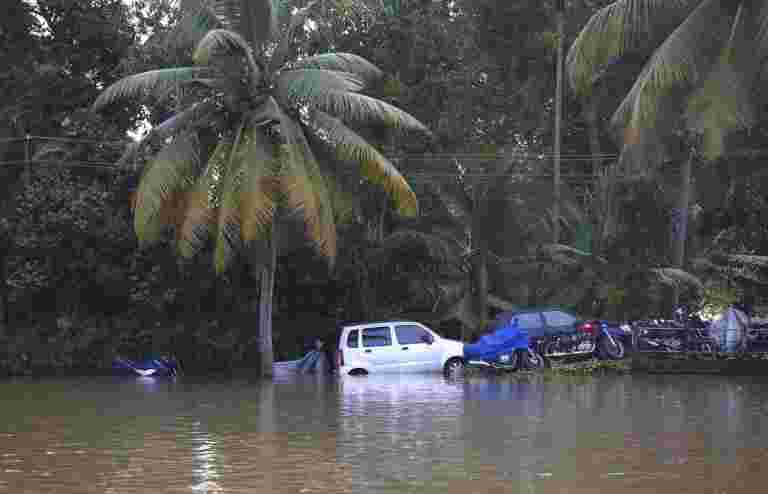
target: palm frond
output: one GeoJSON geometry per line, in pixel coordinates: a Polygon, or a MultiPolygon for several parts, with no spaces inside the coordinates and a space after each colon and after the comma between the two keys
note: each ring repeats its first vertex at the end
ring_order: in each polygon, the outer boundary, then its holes
{"type": "Polygon", "coordinates": [[[340,120],[321,111],[311,112],[305,124],[308,131],[322,143],[331,148],[339,159],[349,162],[355,162],[360,164],[361,173],[365,178],[373,183],[380,184],[392,199],[401,214],[409,216],[415,215],[418,210],[418,202],[415,194],[405,179],[393,164],[361,137],[343,124],[340,120]]]}
{"type": "Polygon", "coordinates": [[[703,83],[720,54],[727,39],[733,19],[723,8],[719,0],[703,0],[697,8],[667,38],[655,52],[614,115],[613,124],[622,128],[626,127],[638,133],[653,127],[657,120],[657,113],[661,107],[675,106],[675,101],[668,100],[675,95],[675,89],[686,91],[697,87],[703,83]]]}
{"type": "Polygon", "coordinates": [[[186,46],[195,46],[204,37],[206,33],[212,29],[216,29],[225,27],[213,10],[209,4],[208,0],[184,1],[181,6],[182,11],[181,18],[168,33],[163,40],[165,44],[173,47],[186,46]]]}
{"type": "Polygon", "coordinates": [[[304,26],[312,10],[317,3],[317,0],[313,0],[292,14],[287,26],[282,32],[282,36],[274,51],[269,63],[269,72],[274,74],[285,65],[286,61],[291,57],[292,51],[292,45],[297,29],[304,26]]]}
{"type": "Polygon", "coordinates": [[[476,205],[465,188],[461,183],[435,183],[430,184],[437,194],[442,204],[449,215],[457,221],[469,223],[476,205]]]}
{"type": "Polygon", "coordinates": [[[232,54],[236,53],[242,56],[246,57],[250,56],[251,48],[243,37],[239,34],[233,31],[225,29],[214,29],[207,32],[197,45],[193,55],[193,59],[196,64],[203,65],[209,64],[211,59],[221,54],[232,54]]]}
{"type": "Polygon", "coordinates": [[[178,67],[153,70],[125,77],[114,83],[101,92],[93,105],[93,110],[98,111],[115,102],[122,99],[144,98],[150,95],[159,95],[176,85],[188,82],[200,77],[205,77],[209,70],[205,68],[195,67],[178,67]]]}
{"type": "Polygon", "coordinates": [[[376,66],[364,58],[350,53],[338,52],[332,53],[325,53],[312,56],[298,60],[290,65],[290,69],[320,69],[351,73],[356,75],[368,85],[370,85],[380,80],[384,77],[384,73],[376,66]]]}
{"type": "Polygon", "coordinates": [[[420,132],[428,136],[432,135],[425,125],[406,112],[381,100],[361,94],[345,91],[331,89],[323,91],[310,91],[303,97],[299,99],[287,100],[278,98],[283,104],[295,108],[306,107],[310,109],[319,110],[335,116],[346,122],[362,124],[378,124],[401,130],[412,130],[420,132]]]}
{"type": "Polygon", "coordinates": [[[251,44],[256,47],[262,47],[271,41],[278,31],[277,15],[281,5],[281,0],[207,0],[216,16],[227,28],[240,34],[251,44]]]}
{"type": "Polygon", "coordinates": [[[134,163],[135,159],[142,147],[150,143],[162,141],[192,126],[196,126],[200,125],[205,126],[209,125],[213,122],[213,118],[219,108],[215,100],[210,98],[206,98],[177,113],[163,122],[153,127],[148,134],[139,141],[129,143],[124,152],[115,164],[119,168],[125,168],[134,163]]]}
{"type": "Polygon", "coordinates": [[[335,262],[337,246],[337,236],[333,205],[326,180],[312,151],[301,126],[281,110],[280,115],[280,125],[285,141],[285,159],[280,178],[284,195],[290,208],[302,213],[306,224],[309,236],[315,243],[319,251],[329,259],[331,263],[335,262]]]}
{"type": "Polygon", "coordinates": [[[198,253],[215,230],[217,216],[215,212],[219,209],[221,192],[221,179],[229,159],[233,144],[232,139],[224,137],[220,140],[208,161],[205,169],[189,193],[183,220],[177,230],[177,247],[181,256],[189,259],[198,253]]]}
{"type": "Polygon", "coordinates": [[[649,271],[654,274],[659,282],[665,285],[673,287],[678,287],[682,285],[692,286],[699,290],[703,290],[703,284],[699,278],[684,270],[677,268],[654,268],[649,271]]]}
{"type": "Polygon", "coordinates": [[[275,80],[276,98],[287,106],[298,107],[306,100],[310,98],[320,98],[325,93],[331,90],[346,91],[360,91],[363,87],[362,81],[353,74],[321,69],[299,69],[281,72],[275,80]]]}
{"type": "Polygon", "coordinates": [[[455,239],[448,238],[413,229],[401,229],[392,233],[383,239],[381,245],[370,253],[370,260],[380,264],[387,264],[391,262],[392,256],[399,252],[417,256],[428,259],[437,264],[444,264],[452,262],[459,262],[455,239]]]}
{"type": "MultiPolygon", "coordinates": [[[[168,218],[163,218],[161,212],[164,207],[178,200],[180,195],[195,182],[200,166],[199,142],[195,133],[185,133],[176,137],[162,149],[146,169],[142,175],[136,198],[134,228],[140,243],[145,245],[158,240],[164,224],[168,223],[168,218]]],[[[172,216],[176,212],[171,210],[172,216]]]]}
{"type": "Polygon", "coordinates": [[[567,55],[565,67],[571,86],[581,96],[588,94],[594,81],[599,77],[600,72],[612,63],[619,61],[622,56],[628,53],[650,53],[681,23],[700,2],[700,0],[618,0],[602,8],[591,17],[572,44],[567,55]]]}
{"type": "Polygon", "coordinates": [[[242,250],[243,242],[241,231],[241,218],[242,187],[247,166],[246,145],[243,138],[245,132],[248,132],[243,121],[234,140],[229,157],[225,165],[221,167],[223,172],[219,179],[219,203],[217,224],[218,229],[214,254],[214,262],[217,273],[223,273],[234,258],[237,252],[242,250]]]}
{"type": "Polygon", "coordinates": [[[37,149],[36,149],[31,158],[32,161],[61,160],[66,160],[70,158],[75,151],[75,147],[68,143],[58,142],[46,142],[37,149]]]}
{"type": "Polygon", "coordinates": [[[753,255],[747,254],[730,254],[725,256],[729,262],[742,265],[748,266],[754,268],[768,268],[768,256],[753,255]]]}
{"type": "Polygon", "coordinates": [[[262,127],[256,126],[250,126],[244,135],[241,147],[246,167],[242,185],[242,195],[240,206],[241,229],[243,241],[249,243],[265,238],[269,233],[276,213],[279,184],[277,177],[280,170],[280,160],[279,151],[264,133],[262,127]]]}
{"type": "Polygon", "coordinates": [[[687,101],[686,121],[689,129],[703,135],[703,148],[701,154],[708,159],[715,159],[725,152],[725,137],[730,131],[752,127],[756,120],[754,106],[751,100],[753,85],[760,64],[755,64],[752,56],[746,54],[754,48],[744,35],[747,30],[747,9],[740,6],[731,28],[731,35],[718,60],[715,67],[701,86],[687,101]]]}

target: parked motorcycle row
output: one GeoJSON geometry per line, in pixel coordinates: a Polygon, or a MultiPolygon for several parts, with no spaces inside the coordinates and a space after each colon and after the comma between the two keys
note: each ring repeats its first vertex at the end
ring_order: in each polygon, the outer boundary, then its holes
{"type": "Polygon", "coordinates": [[[750,318],[738,308],[731,307],[713,321],[705,321],[684,306],[678,306],[673,312],[673,318],[666,320],[642,320],[621,324],[603,320],[583,320],[566,310],[555,307],[535,308],[501,313],[489,326],[489,330],[476,341],[465,345],[464,351],[467,366],[471,367],[510,371],[543,368],[555,360],[582,357],[615,360],[622,359],[631,351],[672,352],[736,352],[768,350],[768,321],[750,318]]]}
{"type": "Polygon", "coordinates": [[[594,357],[604,359],[620,359],[624,357],[632,341],[632,330],[630,326],[599,320],[583,320],[566,310],[555,307],[542,307],[501,313],[490,325],[490,329],[475,342],[464,345],[464,352],[467,366],[472,367],[511,371],[521,369],[538,369],[546,366],[553,360],[574,357],[594,357]]]}

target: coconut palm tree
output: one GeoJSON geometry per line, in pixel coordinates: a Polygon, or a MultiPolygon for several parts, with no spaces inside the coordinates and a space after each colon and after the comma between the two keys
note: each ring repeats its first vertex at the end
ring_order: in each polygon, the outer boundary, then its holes
{"type": "Polygon", "coordinates": [[[380,70],[362,57],[347,53],[327,53],[295,59],[293,39],[297,30],[303,28],[315,2],[288,13],[277,8],[284,3],[277,0],[194,0],[174,33],[196,42],[193,54],[194,66],[159,69],[128,76],[105,89],[93,105],[99,111],[121,100],[172,94],[180,87],[186,88],[185,98],[176,98],[177,112],[155,128],[145,140],[163,146],[144,170],[137,193],[134,226],[141,245],[159,241],[166,226],[173,227],[179,252],[184,258],[196,255],[213,236],[215,267],[220,273],[228,268],[238,252],[246,252],[255,272],[260,275],[259,319],[261,366],[264,374],[272,373],[271,305],[278,242],[277,227],[285,212],[298,212],[306,225],[306,234],[332,263],[336,253],[336,228],[329,184],[352,163],[358,165],[362,177],[383,187],[403,215],[414,215],[418,207],[415,194],[399,171],[380,153],[348,125],[381,125],[428,134],[428,130],[408,113],[361,92],[383,76],[380,70]],[[323,163],[315,157],[320,150],[335,157],[336,163],[323,163]]]}
{"type": "Polygon", "coordinates": [[[723,152],[723,139],[728,132],[752,124],[754,89],[762,74],[762,63],[768,51],[768,3],[764,0],[617,0],[595,13],[582,30],[569,50],[566,67],[572,88],[582,98],[592,93],[596,81],[614,66],[621,65],[624,59],[640,56],[648,58],[633,85],[613,115],[612,123],[615,128],[623,131],[624,145],[644,147],[644,156],[649,157],[649,151],[662,151],[661,140],[665,133],[676,129],[682,116],[687,127],[703,136],[703,155],[714,158],[723,152]]]}
{"type": "Polygon", "coordinates": [[[634,82],[609,121],[623,148],[619,167],[628,175],[649,177],[669,157],[669,143],[682,140],[689,151],[683,162],[679,200],[680,228],[674,248],[676,267],[683,267],[690,191],[691,169],[696,158],[712,159],[721,156],[725,149],[725,137],[733,131],[753,125],[757,96],[757,84],[763,75],[763,63],[768,52],[768,0],[617,0],[596,12],[582,30],[569,50],[566,67],[572,88],[585,101],[594,101],[599,92],[599,82],[605,75],[625,67],[639,66],[634,82]],[[636,65],[637,59],[644,60],[643,64],[636,65]]]}

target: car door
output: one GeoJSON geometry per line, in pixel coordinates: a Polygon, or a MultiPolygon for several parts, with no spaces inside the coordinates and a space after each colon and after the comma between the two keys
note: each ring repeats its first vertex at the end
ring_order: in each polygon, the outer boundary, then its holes
{"type": "Polygon", "coordinates": [[[362,347],[361,358],[367,365],[368,369],[379,371],[396,370],[400,364],[400,359],[399,348],[395,347],[392,332],[391,326],[387,325],[381,325],[379,326],[363,328],[361,333],[362,337],[362,347]]]}
{"type": "Polygon", "coordinates": [[[440,369],[442,356],[439,346],[435,344],[435,339],[434,335],[418,324],[409,324],[405,323],[395,325],[395,334],[397,341],[396,348],[400,350],[401,365],[406,369],[416,371],[428,371],[440,369]]]}
{"type": "Polygon", "coordinates": [[[363,356],[360,339],[360,329],[352,329],[347,333],[345,341],[340,342],[342,350],[345,356],[345,361],[349,363],[355,363],[363,361],[362,354],[363,356]]]}
{"type": "Polygon", "coordinates": [[[547,332],[551,334],[560,334],[565,333],[570,334],[576,331],[577,318],[574,316],[564,311],[558,310],[548,310],[542,312],[547,328],[547,332]]]}

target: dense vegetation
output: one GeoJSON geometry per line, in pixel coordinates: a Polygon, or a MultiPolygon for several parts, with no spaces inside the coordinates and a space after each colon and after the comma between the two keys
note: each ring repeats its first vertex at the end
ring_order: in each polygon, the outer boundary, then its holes
{"type": "MultiPolygon", "coordinates": [[[[563,118],[561,236],[552,243],[552,187],[555,2],[536,0],[342,0],[273,2],[282,34],[295,7],[303,18],[290,29],[290,44],[263,52],[287,60],[328,60],[326,52],[350,53],[372,62],[370,67],[353,57],[358,80],[320,73],[295,85],[286,100],[265,114],[301,149],[306,121],[286,110],[292,97],[316,99],[319,114],[346,146],[347,154],[309,142],[324,179],[312,174],[314,160],[302,159],[304,197],[286,182],[274,200],[282,205],[276,263],[268,270],[273,225],[253,209],[183,230],[190,204],[169,193],[176,172],[158,177],[155,163],[172,131],[191,129],[203,163],[218,141],[237,138],[244,102],[259,111],[260,96],[238,85],[245,73],[239,38],[221,36],[192,51],[215,21],[195,22],[207,1],[8,0],[7,15],[0,19],[0,205],[1,209],[0,368],[16,373],[32,368],[92,368],[108,365],[114,355],[174,351],[189,369],[259,366],[266,311],[273,317],[275,358],[294,357],[309,335],[331,338],[340,322],[398,316],[420,319],[457,338],[478,331],[494,312],[513,305],[560,304],[589,315],[629,319],[665,311],[674,294],[724,305],[745,292],[760,296],[768,241],[768,209],[762,153],[768,122],[760,72],[742,68],[766,48],[761,22],[768,14],[764,2],[581,0],[566,1],[567,82],[563,118]],[[163,84],[103,91],[118,80],[159,68],[187,66],[202,59],[218,61],[215,70],[232,78],[185,80],[179,71],[163,84]],[[386,104],[366,113],[321,94],[322,84],[359,91],[386,104]],[[215,93],[221,112],[197,112],[181,126],[162,124],[191,104],[208,102],[215,93]],[[128,136],[145,122],[155,127],[139,149],[128,136]],[[274,275],[274,304],[264,305],[265,274],[274,275]],[[689,218],[684,245],[677,234],[681,209],[689,218]],[[640,22],[645,9],[658,9],[659,25],[640,22]],[[683,195],[681,173],[690,170],[692,187],[683,195]],[[706,48],[698,41],[711,31],[717,34],[706,48]],[[336,109],[340,120],[329,120],[323,110],[336,109]]],[[[222,194],[221,204],[255,204],[252,192],[222,194]]],[[[255,46],[267,40],[242,33],[242,40],[255,46]]]]}

